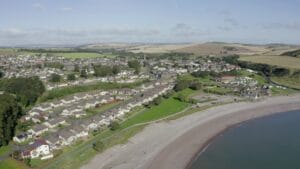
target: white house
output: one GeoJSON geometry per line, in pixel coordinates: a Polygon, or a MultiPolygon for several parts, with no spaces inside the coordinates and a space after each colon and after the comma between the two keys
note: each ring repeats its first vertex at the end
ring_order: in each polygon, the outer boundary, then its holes
{"type": "Polygon", "coordinates": [[[37,140],[32,144],[31,144],[23,151],[21,153],[23,159],[28,158],[32,158],[32,159],[45,156],[49,156],[51,154],[49,145],[47,144],[45,140],[37,140]]]}

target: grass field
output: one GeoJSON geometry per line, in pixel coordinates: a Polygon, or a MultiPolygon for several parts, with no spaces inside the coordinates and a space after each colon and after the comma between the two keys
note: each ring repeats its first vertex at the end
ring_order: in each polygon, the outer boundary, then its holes
{"type": "Polygon", "coordinates": [[[66,58],[70,58],[74,59],[79,58],[98,58],[102,57],[113,58],[117,55],[111,54],[107,54],[91,53],[87,53],[75,52],[73,53],[55,53],[52,55],[58,56],[62,56],[66,58]]]}
{"type": "Polygon", "coordinates": [[[300,58],[291,57],[287,56],[277,56],[261,55],[258,55],[254,56],[241,56],[239,60],[246,61],[257,63],[261,63],[278,66],[284,67],[292,69],[300,69],[300,58]]]}
{"type": "Polygon", "coordinates": [[[273,77],[270,79],[276,83],[284,85],[290,87],[298,89],[300,89],[300,78],[293,78],[285,76],[286,77],[273,77]]]}

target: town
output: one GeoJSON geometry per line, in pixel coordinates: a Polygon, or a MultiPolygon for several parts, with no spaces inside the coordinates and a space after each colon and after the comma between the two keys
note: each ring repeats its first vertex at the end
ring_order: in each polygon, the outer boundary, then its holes
{"type": "Polygon", "coordinates": [[[177,98],[182,102],[187,102],[195,107],[201,108],[207,106],[247,100],[256,100],[272,95],[272,89],[285,90],[285,88],[277,85],[270,84],[256,71],[231,64],[221,58],[207,57],[187,57],[176,59],[162,55],[158,57],[145,57],[145,53],[134,57],[115,57],[109,58],[105,57],[95,58],[66,58],[62,56],[50,56],[46,54],[22,54],[14,56],[6,56],[0,57],[0,67],[3,74],[3,79],[12,79],[36,77],[41,80],[45,87],[46,93],[60,93],[58,91],[83,87],[89,90],[74,91],[65,95],[51,96],[47,95],[29,108],[19,120],[19,125],[23,128],[17,130],[15,135],[12,139],[15,145],[13,156],[17,159],[32,159],[47,160],[55,157],[57,153],[69,146],[88,140],[92,136],[108,129],[112,129],[127,119],[137,109],[141,107],[150,107],[154,103],[159,104],[160,99],[165,96],[188,88],[201,92],[191,98],[184,98],[179,94],[177,98]],[[108,87],[102,88],[105,83],[108,87]],[[95,87],[90,89],[90,85],[95,87]]]}

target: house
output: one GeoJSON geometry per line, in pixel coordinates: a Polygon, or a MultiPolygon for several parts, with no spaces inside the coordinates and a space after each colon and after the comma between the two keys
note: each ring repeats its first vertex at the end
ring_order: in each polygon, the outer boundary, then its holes
{"type": "Polygon", "coordinates": [[[81,138],[89,136],[88,135],[88,131],[84,128],[81,126],[76,125],[72,126],[72,127],[70,131],[74,133],[77,138],[81,138]]]}
{"type": "Polygon", "coordinates": [[[59,149],[61,146],[61,140],[59,139],[59,135],[56,133],[52,133],[50,134],[45,137],[45,141],[49,144],[50,148],[50,150],[59,149]]]}
{"type": "Polygon", "coordinates": [[[26,140],[31,138],[30,135],[29,135],[26,133],[22,133],[18,134],[18,135],[13,137],[13,141],[19,143],[25,142],[26,140]]]}
{"type": "Polygon", "coordinates": [[[31,133],[35,136],[38,136],[44,133],[45,132],[47,132],[49,130],[47,126],[39,124],[36,124],[36,125],[32,127],[32,128],[27,131],[31,133]]]}
{"type": "Polygon", "coordinates": [[[84,111],[77,111],[73,113],[74,117],[76,118],[80,118],[84,116],[86,116],[86,112],[84,111]]]}
{"type": "Polygon", "coordinates": [[[60,125],[62,125],[66,123],[66,120],[64,118],[58,117],[59,118],[54,118],[46,122],[44,122],[44,125],[50,128],[54,128],[60,125]]]}
{"type": "Polygon", "coordinates": [[[75,107],[69,107],[65,109],[64,109],[61,114],[63,116],[71,116],[76,112],[82,111],[82,108],[78,107],[73,108],[75,107]]]}
{"type": "Polygon", "coordinates": [[[34,143],[29,145],[25,150],[21,152],[21,155],[23,159],[28,158],[32,158],[32,159],[45,156],[51,156],[50,148],[48,144],[47,144],[45,140],[39,139],[41,140],[36,140],[34,143]]]}
{"type": "Polygon", "coordinates": [[[42,111],[47,111],[51,109],[52,109],[51,105],[47,103],[41,105],[35,108],[38,109],[42,111]]]}
{"type": "Polygon", "coordinates": [[[50,103],[50,104],[53,108],[57,108],[58,107],[63,106],[64,103],[59,100],[57,100],[50,103]]]}
{"type": "Polygon", "coordinates": [[[65,98],[61,100],[64,104],[69,104],[76,101],[76,99],[72,97],[68,97],[70,98],[65,98]]]}
{"type": "Polygon", "coordinates": [[[68,131],[70,130],[66,128],[62,130],[58,133],[59,137],[62,141],[62,145],[69,145],[73,143],[77,139],[76,134],[75,134],[70,131],[68,131]]]}

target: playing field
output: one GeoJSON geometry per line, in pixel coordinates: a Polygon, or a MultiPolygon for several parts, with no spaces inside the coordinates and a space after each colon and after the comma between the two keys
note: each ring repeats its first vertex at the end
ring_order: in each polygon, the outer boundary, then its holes
{"type": "Polygon", "coordinates": [[[254,56],[241,56],[239,60],[246,61],[257,63],[262,63],[266,64],[279,66],[288,68],[293,69],[300,69],[300,58],[291,57],[287,56],[279,56],[273,55],[275,56],[263,55],[258,55],[254,56]]]}

